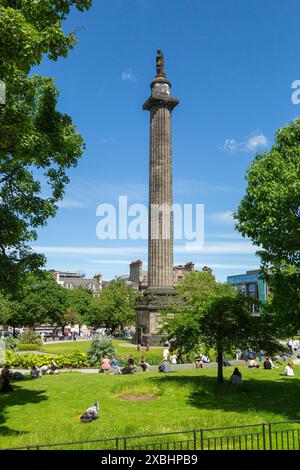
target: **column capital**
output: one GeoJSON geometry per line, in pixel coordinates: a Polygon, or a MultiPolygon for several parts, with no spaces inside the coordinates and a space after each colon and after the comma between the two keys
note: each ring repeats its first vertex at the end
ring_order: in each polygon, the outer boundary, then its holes
{"type": "Polygon", "coordinates": [[[143,106],[143,110],[152,110],[150,109],[156,106],[166,107],[172,110],[178,105],[180,101],[178,98],[169,96],[165,94],[153,93],[144,104],[143,106]]]}

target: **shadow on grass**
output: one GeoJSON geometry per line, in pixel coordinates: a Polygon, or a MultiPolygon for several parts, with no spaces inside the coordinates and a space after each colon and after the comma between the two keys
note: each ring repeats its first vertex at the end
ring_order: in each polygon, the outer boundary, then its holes
{"type": "Polygon", "coordinates": [[[257,412],[280,414],[287,420],[300,420],[300,406],[298,405],[300,393],[300,380],[286,377],[265,379],[256,379],[254,378],[246,379],[242,385],[238,386],[230,385],[227,380],[223,385],[218,384],[216,378],[204,376],[193,377],[189,376],[180,376],[171,375],[158,378],[149,379],[159,385],[159,383],[168,387],[188,387],[191,389],[188,399],[188,404],[200,409],[241,412],[245,412],[253,408],[257,412]]]}
{"type": "MultiPolygon", "coordinates": [[[[47,390],[29,390],[24,387],[24,383],[31,381],[31,379],[24,378],[26,379],[22,382],[23,386],[21,387],[19,383],[15,381],[12,381],[11,384],[13,388],[12,392],[6,394],[4,393],[0,393],[0,435],[19,435],[27,433],[27,431],[18,431],[11,429],[5,425],[6,421],[7,414],[9,407],[16,406],[20,406],[25,405],[29,403],[37,404],[48,399],[44,394],[47,390]]],[[[22,412],[20,408],[20,417],[22,412]]]]}

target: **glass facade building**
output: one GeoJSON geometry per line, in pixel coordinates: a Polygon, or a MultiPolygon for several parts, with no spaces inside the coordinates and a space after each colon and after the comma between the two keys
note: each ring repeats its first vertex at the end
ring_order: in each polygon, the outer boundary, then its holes
{"type": "Polygon", "coordinates": [[[247,271],[245,274],[229,276],[227,278],[227,282],[233,285],[235,289],[244,294],[245,296],[252,297],[257,302],[253,306],[253,314],[259,314],[259,304],[267,299],[268,293],[268,286],[263,278],[260,270],[256,270],[254,271],[247,271]]]}

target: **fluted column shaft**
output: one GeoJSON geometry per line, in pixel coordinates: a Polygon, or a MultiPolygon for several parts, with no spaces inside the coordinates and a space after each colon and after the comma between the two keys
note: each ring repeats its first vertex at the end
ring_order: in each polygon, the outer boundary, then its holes
{"type": "Polygon", "coordinates": [[[149,181],[149,229],[148,252],[148,288],[161,288],[173,286],[173,223],[172,206],[173,202],[172,189],[172,151],[171,128],[171,110],[167,102],[161,102],[151,107],[150,112],[150,158],[149,181]]]}

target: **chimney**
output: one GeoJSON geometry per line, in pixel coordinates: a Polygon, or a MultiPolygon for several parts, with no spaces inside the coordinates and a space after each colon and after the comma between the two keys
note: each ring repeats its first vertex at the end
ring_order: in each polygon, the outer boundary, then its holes
{"type": "Polygon", "coordinates": [[[143,277],[142,270],[142,261],[140,260],[135,260],[137,261],[132,261],[130,264],[130,274],[129,279],[130,281],[135,283],[138,284],[142,281],[143,277]]]}

